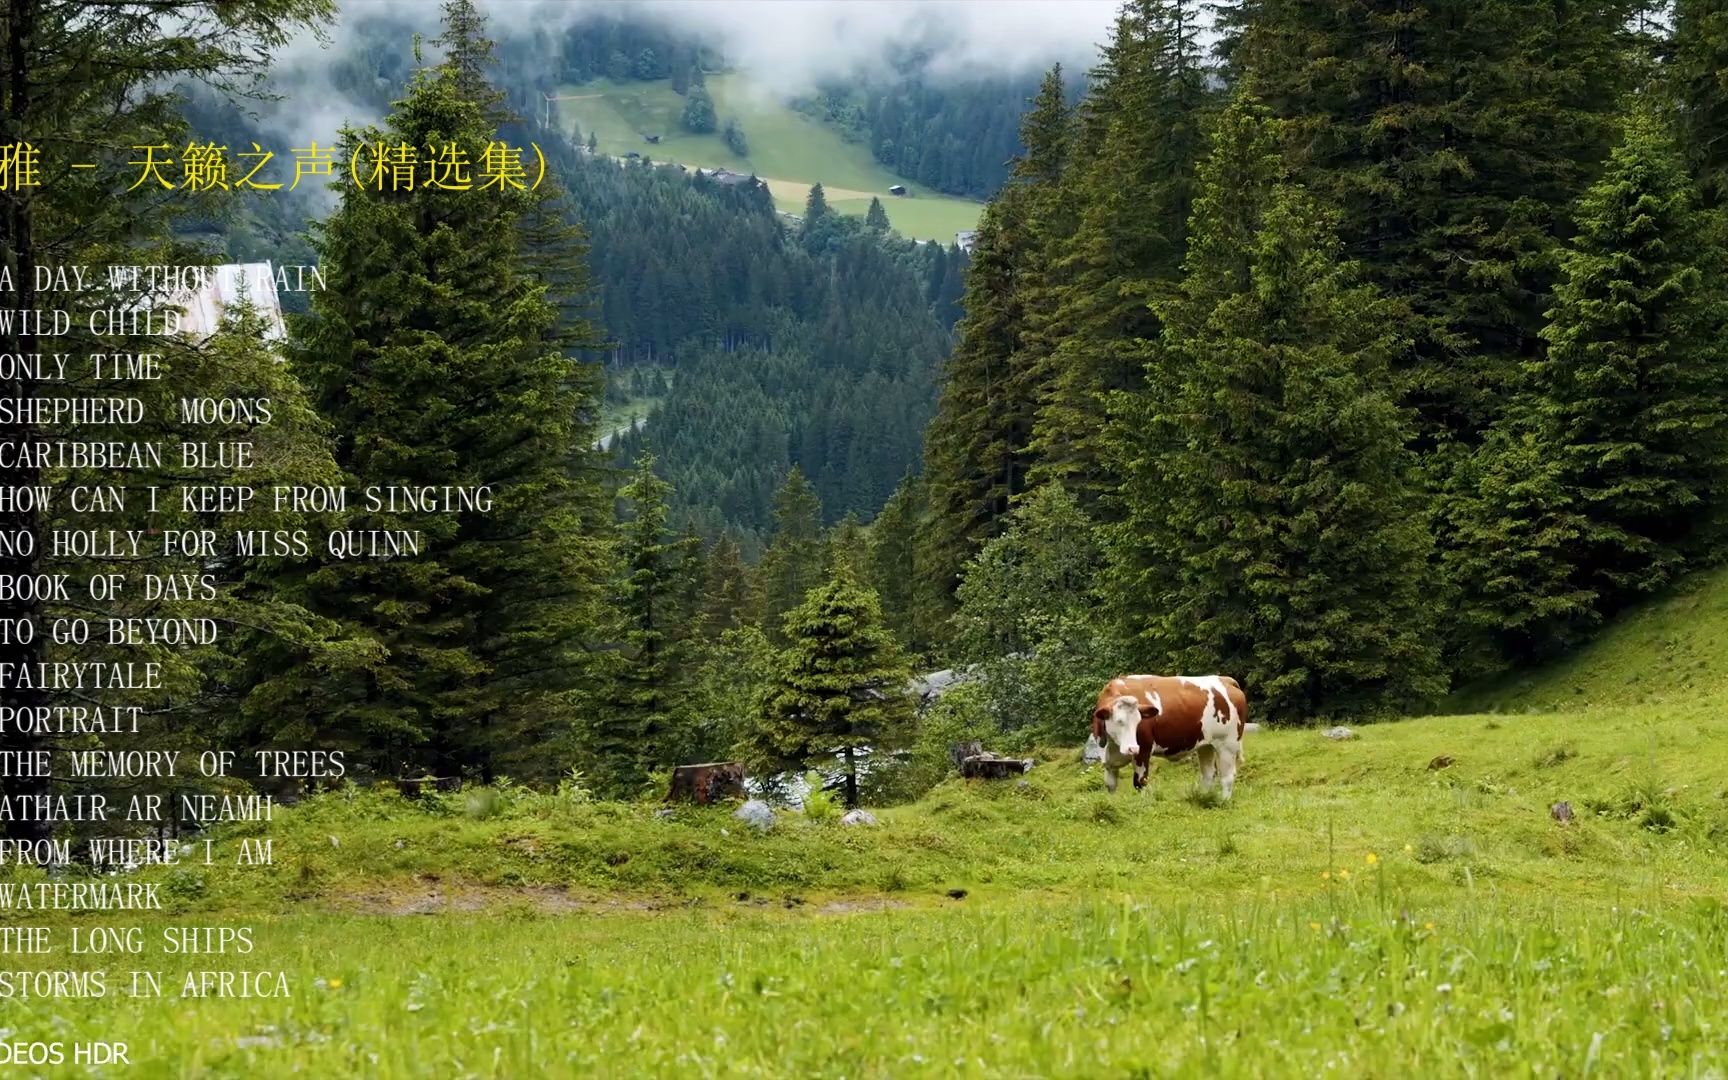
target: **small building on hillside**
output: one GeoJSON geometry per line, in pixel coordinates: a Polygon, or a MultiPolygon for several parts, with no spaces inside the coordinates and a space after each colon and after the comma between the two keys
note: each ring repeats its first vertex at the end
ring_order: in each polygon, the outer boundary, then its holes
{"type": "Polygon", "coordinates": [[[955,243],[963,252],[970,253],[975,243],[976,231],[972,230],[956,232],[955,243]]]}
{"type": "Polygon", "coordinates": [[[698,175],[704,175],[715,182],[728,186],[736,186],[751,183],[756,179],[752,176],[738,173],[722,168],[718,168],[710,171],[698,170],[698,175]]]}
{"type": "Polygon", "coordinates": [[[904,196],[908,193],[905,185],[895,184],[890,187],[889,191],[891,195],[900,196],[904,196]]]}
{"type": "Polygon", "coordinates": [[[654,144],[658,144],[661,140],[661,135],[657,134],[644,134],[644,138],[647,143],[654,144]]]}

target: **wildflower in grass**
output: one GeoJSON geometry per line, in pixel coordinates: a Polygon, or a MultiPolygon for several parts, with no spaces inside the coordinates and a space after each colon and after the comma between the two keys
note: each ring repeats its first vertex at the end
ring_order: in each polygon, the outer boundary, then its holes
{"type": "Polygon", "coordinates": [[[340,978],[330,978],[327,982],[328,987],[331,989],[340,989],[343,984],[343,980],[340,978]]]}
{"type": "Polygon", "coordinates": [[[1405,854],[1412,854],[1414,850],[1413,845],[1409,843],[1406,843],[1403,849],[1405,854]]]}
{"type": "Polygon", "coordinates": [[[1376,853],[1370,852],[1365,855],[1365,863],[1370,866],[1374,865],[1379,861],[1376,853]]]}
{"type": "Polygon", "coordinates": [[[1338,872],[1339,879],[1345,881],[1349,880],[1350,872],[1346,869],[1340,869],[1338,872]]]}
{"type": "Polygon", "coordinates": [[[1331,876],[1330,871],[1324,871],[1320,874],[1323,880],[1330,880],[1331,876]]]}
{"type": "Polygon", "coordinates": [[[1317,921],[1310,921],[1309,925],[1311,930],[1315,930],[1317,931],[1321,928],[1321,924],[1317,921]]]}
{"type": "Polygon", "coordinates": [[[1435,929],[1435,924],[1430,921],[1424,924],[1425,930],[1432,931],[1435,929]]]}

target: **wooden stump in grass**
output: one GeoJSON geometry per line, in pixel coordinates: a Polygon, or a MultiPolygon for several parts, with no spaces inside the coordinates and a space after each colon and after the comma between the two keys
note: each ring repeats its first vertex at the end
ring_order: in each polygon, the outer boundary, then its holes
{"type": "Polygon", "coordinates": [[[675,767],[665,801],[685,801],[705,805],[729,798],[743,798],[744,771],[742,762],[712,762],[675,767]]]}
{"type": "Polygon", "coordinates": [[[1005,779],[1021,776],[1030,769],[1033,763],[1030,759],[1005,758],[992,754],[979,754],[965,757],[960,764],[960,774],[963,778],[974,779],[1005,779]]]}

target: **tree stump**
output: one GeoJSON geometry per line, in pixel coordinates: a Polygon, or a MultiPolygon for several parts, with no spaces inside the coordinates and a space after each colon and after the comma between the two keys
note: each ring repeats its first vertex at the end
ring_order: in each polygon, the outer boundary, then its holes
{"type": "Polygon", "coordinates": [[[970,757],[985,755],[982,743],[978,741],[952,743],[949,749],[949,756],[952,763],[956,768],[961,768],[965,760],[970,757]]]}
{"type": "Polygon", "coordinates": [[[960,776],[970,779],[1006,779],[1023,775],[1033,764],[1030,759],[1003,758],[993,754],[970,755],[961,761],[960,776]]]}
{"type": "Polygon", "coordinates": [[[706,805],[728,798],[741,798],[744,794],[744,771],[742,762],[712,762],[675,767],[665,801],[686,801],[706,805]]]}

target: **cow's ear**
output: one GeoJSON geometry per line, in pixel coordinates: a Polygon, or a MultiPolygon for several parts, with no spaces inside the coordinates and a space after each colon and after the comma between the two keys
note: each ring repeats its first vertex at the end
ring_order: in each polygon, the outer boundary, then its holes
{"type": "Polygon", "coordinates": [[[1155,697],[1152,700],[1138,704],[1138,710],[1143,717],[1158,717],[1161,713],[1161,701],[1155,697]]]}
{"type": "Polygon", "coordinates": [[[1108,709],[1103,708],[1097,708],[1093,715],[1094,719],[1101,722],[1107,720],[1110,714],[1108,709]]]}

